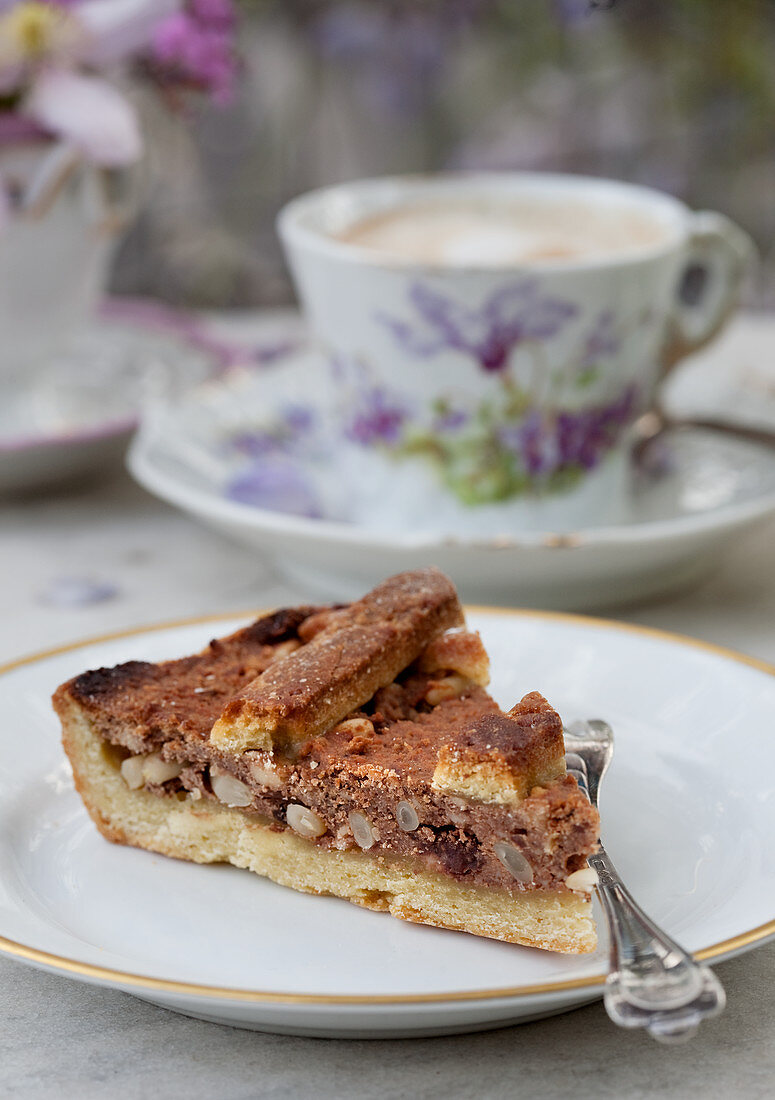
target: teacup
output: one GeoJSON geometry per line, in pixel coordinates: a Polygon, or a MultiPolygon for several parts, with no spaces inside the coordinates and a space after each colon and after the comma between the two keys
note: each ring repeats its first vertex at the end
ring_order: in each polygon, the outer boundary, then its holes
{"type": "Polygon", "coordinates": [[[625,515],[633,422],[652,405],[660,379],[674,363],[709,340],[732,312],[753,248],[745,233],[719,213],[694,213],[676,199],[647,188],[602,179],[530,173],[403,177],[358,181],[315,191],[290,202],[280,214],[279,228],[303,307],[330,361],[340,437],[364,449],[363,477],[369,476],[375,454],[402,461],[395,470],[416,471],[431,510],[451,499],[459,523],[473,531],[485,528],[563,530],[615,521],[625,515]]]}

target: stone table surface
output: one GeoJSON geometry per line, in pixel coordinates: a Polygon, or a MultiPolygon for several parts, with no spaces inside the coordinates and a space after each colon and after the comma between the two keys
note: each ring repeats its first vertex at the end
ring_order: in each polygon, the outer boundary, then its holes
{"type": "MultiPolygon", "coordinates": [[[[664,1049],[640,1033],[624,1033],[610,1024],[600,1003],[542,1021],[488,1033],[435,1039],[354,1041],[294,1038],[242,1031],[185,1018],[121,993],[44,974],[11,961],[0,960],[0,1097],[69,1098],[220,1097],[535,1097],[763,1097],[773,1095],[775,1072],[774,1011],[775,943],[717,967],[730,997],[727,1011],[685,1046],[664,1049]]],[[[304,597],[278,578],[267,563],[148,496],[120,473],[98,484],[0,506],[0,559],[4,565],[0,604],[0,661],[101,632],[197,614],[268,606],[304,597]]],[[[770,523],[736,546],[713,578],[681,596],[611,612],[614,617],[686,633],[775,661],[774,524],[770,523]]]]}

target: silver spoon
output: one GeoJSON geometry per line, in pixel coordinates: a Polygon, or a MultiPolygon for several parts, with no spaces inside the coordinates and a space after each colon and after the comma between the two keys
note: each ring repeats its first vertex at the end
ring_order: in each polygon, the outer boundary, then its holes
{"type": "Polygon", "coordinates": [[[750,426],[714,418],[696,417],[673,417],[659,406],[655,406],[640,417],[634,425],[636,436],[632,449],[632,457],[636,463],[653,442],[666,432],[690,428],[714,431],[730,437],[747,441],[761,445],[775,448],[775,430],[750,426]]]}

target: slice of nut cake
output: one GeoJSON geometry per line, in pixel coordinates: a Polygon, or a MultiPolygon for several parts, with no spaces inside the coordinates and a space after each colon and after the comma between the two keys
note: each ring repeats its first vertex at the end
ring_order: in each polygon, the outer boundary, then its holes
{"type": "Polygon", "coordinates": [[[299,890],[332,894],[413,921],[558,951],[583,952],[596,946],[589,895],[575,886],[597,839],[598,816],[565,770],[561,721],[543,697],[533,691],[505,714],[486,691],[490,663],[479,636],[465,631],[462,611],[451,583],[437,570],[427,568],[388,579],[361,600],[341,608],[302,607],[274,612],[193,656],[157,664],[135,662],[84,673],[60,687],[53,697],[78,790],[98,827],[108,839],[199,862],[227,861],[299,890]]]}

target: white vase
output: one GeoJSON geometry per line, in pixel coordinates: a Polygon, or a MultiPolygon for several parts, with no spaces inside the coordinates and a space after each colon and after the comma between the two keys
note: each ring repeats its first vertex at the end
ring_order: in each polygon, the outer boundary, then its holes
{"type": "Polygon", "coordinates": [[[50,141],[30,141],[0,148],[0,180],[10,200],[10,214],[0,229],[0,399],[6,410],[42,381],[53,357],[87,325],[105,288],[112,253],[129,214],[127,173],[103,170],[83,160],[72,148],[50,141]]]}

